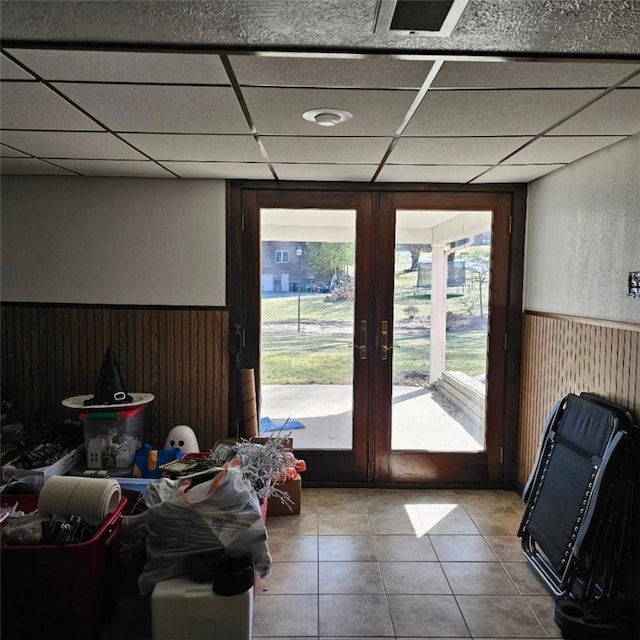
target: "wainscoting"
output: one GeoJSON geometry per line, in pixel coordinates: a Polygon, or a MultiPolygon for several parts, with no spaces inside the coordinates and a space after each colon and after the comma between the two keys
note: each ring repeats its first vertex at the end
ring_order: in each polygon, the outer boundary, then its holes
{"type": "Polygon", "coordinates": [[[520,422],[518,461],[518,485],[523,486],[535,462],[541,433],[547,416],[554,402],[570,392],[578,393],[587,391],[629,407],[636,420],[640,421],[640,325],[621,324],[578,318],[526,312],[524,317],[523,330],[520,422]]]}
{"type": "Polygon", "coordinates": [[[47,304],[2,303],[2,394],[22,408],[25,421],[28,425],[35,411],[55,411],[58,418],[68,415],[60,402],[67,397],[93,393],[106,347],[113,347],[128,391],[153,393],[155,398],[146,413],[145,440],[163,447],[167,432],[177,424],[190,425],[198,436],[200,447],[210,448],[218,438],[227,437],[229,414],[228,310],[224,308],[139,307],[47,304]]]}
{"type": "MultiPolygon", "coordinates": [[[[221,308],[196,308],[106,307],[78,305],[3,303],[1,312],[2,330],[2,394],[22,407],[27,424],[35,411],[55,410],[60,418],[66,414],[61,402],[65,397],[93,393],[105,348],[110,345],[115,351],[128,391],[153,393],[156,398],[147,412],[146,437],[148,441],[162,445],[169,430],[177,424],[187,424],[196,431],[201,447],[211,447],[214,441],[228,435],[229,413],[228,310],[221,308]]],[[[524,318],[518,473],[519,487],[525,483],[536,458],[540,435],[547,415],[554,402],[569,392],[589,391],[626,405],[640,421],[640,325],[616,325],[588,320],[526,312],[524,318]]]]}

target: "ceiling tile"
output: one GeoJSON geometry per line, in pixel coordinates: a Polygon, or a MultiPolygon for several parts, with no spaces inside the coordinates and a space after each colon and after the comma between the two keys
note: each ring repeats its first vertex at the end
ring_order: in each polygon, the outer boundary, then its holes
{"type": "Polygon", "coordinates": [[[102,130],[102,128],[50,89],[39,83],[11,82],[2,82],[2,99],[0,103],[0,120],[4,129],[84,130],[91,131],[102,130]]]}
{"type": "Polygon", "coordinates": [[[490,165],[498,162],[503,158],[533,138],[529,137],[475,137],[471,138],[435,137],[426,138],[404,137],[398,141],[388,159],[388,164],[449,164],[490,165]]]}
{"type": "Polygon", "coordinates": [[[20,149],[31,155],[47,158],[120,159],[127,160],[136,159],[144,159],[142,155],[114,136],[105,132],[78,132],[24,131],[3,131],[0,135],[4,143],[20,149]]]}
{"type": "Polygon", "coordinates": [[[206,162],[179,162],[163,161],[161,164],[182,178],[236,179],[273,179],[273,175],[267,165],[258,163],[206,162]]]}
{"type": "Polygon", "coordinates": [[[622,87],[640,87],[640,73],[639,73],[622,85],[622,87]]]}
{"type": "Polygon", "coordinates": [[[352,181],[359,182],[371,180],[377,168],[377,165],[337,164],[297,164],[275,163],[274,167],[280,180],[336,181],[352,181]]]}
{"type": "Polygon", "coordinates": [[[476,179],[471,181],[472,184],[487,183],[527,183],[554,171],[566,165],[563,164],[543,164],[537,165],[533,164],[531,165],[502,165],[494,168],[476,179]]]}
{"type": "Polygon", "coordinates": [[[632,135],[640,131],[640,89],[618,89],[606,95],[593,104],[549,132],[552,135],[632,135]]]}
{"type": "Polygon", "coordinates": [[[25,71],[11,60],[3,54],[0,54],[0,78],[3,80],[34,80],[33,76],[25,71]]]}
{"type": "Polygon", "coordinates": [[[6,50],[45,80],[56,81],[127,82],[157,83],[200,84],[230,84],[219,57],[213,54],[129,52],[107,51],[19,49],[6,50]]]}
{"type": "Polygon", "coordinates": [[[269,159],[274,162],[314,163],[320,164],[335,163],[349,163],[362,164],[364,158],[373,163],[379,163],[393,138],[348,138],[344,137],[324,138],[308,137],[304,136],[298,137],[283,136],[281,137],[267,136],[261,138],[269,159]]]}
{"type": "Polygon", "coordinates": [[[482,90],[468,91],[429,91],[405,131],[405,135],[480,136],[500,136],[538,134],[597,95],[597,91],[589,90],[508,90],[486,91],[482,90]]]}
{"type": "Polygon", "coordinates": [[[417,92],[411,90],[393,91],[394,90],[300,89],[244,88],[243,93],[253,121],[259,134],[264,135],[270,134],[332,136],[359,136],[392,135],[396,132],[417,92]],[[343,109],[353,114],[353,118],[334,127],[322,127],[303,119],[302,114],[308,110],[325,107],[343,109]]]}
{"type": "Polygon", "coordinates": [[[56,164],[86,176],[115,176],[158,177],[173,178],[173,175],[155,163],[150,161],[96,160],[56,160],[56,164]]]}
{"type": "Polygon", "coordinates": [[[8,158],[2,157],[0,160],[0,171],[2,174],[21,175],[75,175],[64,169],[46,162],[33,158],[8,158]]]}
{"type": "Polygon", "coordinates": [[[569,163],[619,141],[625,137],[615,136],[590,137],[586,136],[562,136],[552,137],[546,136],[535,141],[506,160],[503,164],[525,164],[530,163],[534,164],[569,163]]]}
{"type": "Polygon", "coordinates": [[[212,135],[160,134],[122,134],[123,138],[148,155],[158,160],[197,161],[220,161],[235,162],[239,161],[258,162],[263,160],[252,135],[212,135]]]}
{"type": "Polygon", "coordinates": [[[236,55],[229,57],[238,81],[242,85],[269,87],[322,87],[345,88],[420,88],[433,64],[431,61],[406,60],[385,56],[354,58],[324,57],[288,57],[236,55]]]}
{"type": "Polygon", "coordinates": [[[28,154],[27,154],[4,145],[5,144],[0,144],[0,156],[8,158],[11,157],[28,157],[28,154]]]}
{"type": "Polygon", "coordinates": [[[463,62],[449,61],[444,63],[432,85],[433,87],[472,88],[607,88],[639,68],[637,63],[569,62],[531,61],[509,62],[490,62],[480,61],[463,62]]]}
{"type": "Polygon", "coordinates": [[[426,182],[449,183],[466,183],[479,174],[491,167],[488,166],[432,165],[386,165],[385,164],[375,182],[426,182]]]}
{"type": "Polygon", "coordinates": [[[142,132],[213,133],[248,133],[248,128],[232,89],[225,87],[210,87],[141,85],[60,83],[55,86],[113,131],[142,132]]]}

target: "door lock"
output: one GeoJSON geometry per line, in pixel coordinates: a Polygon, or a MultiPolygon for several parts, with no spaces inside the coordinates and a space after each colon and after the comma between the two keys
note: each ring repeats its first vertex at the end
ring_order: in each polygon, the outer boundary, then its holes
{"type": "Polygon", "coordinates": [[[360,323],[360,344],[351,344],[350,346],[359,350],[359,358],[366,361],[367,355],[367,321],[363,319],[360,323]]]}
{"type": "Polygon", "coordinates": [[[389,338],[388,321],[381,321],[380,339],[381,351],[380,356],[382,361],[386,361],[388,358],[388,353],[393,350],[393,345],[389,346],[389,338]]]}

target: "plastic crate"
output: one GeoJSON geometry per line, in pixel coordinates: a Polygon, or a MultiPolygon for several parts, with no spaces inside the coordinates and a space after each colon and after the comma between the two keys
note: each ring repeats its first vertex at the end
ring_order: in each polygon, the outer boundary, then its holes
{"type": "MultiPolygon", "coordinates": [[[[91,539],[78,544],[56,545],[2,546],[0,550],[1,566],[1,584],[2,640],[12,638],[68,638],[85,639],[97,637],[101,629],[114,616],[118,593],[122,515],[127,499],[123,497],[114,513],[110,515],[91,539]]],[[[38,495],[2,495],[2,505],[12,505],[17,502],[21,511],[30,512],[37,508],[38,495]]]]}
{"type": "Polygon", "coordinates": [[[136,451],[143,443],[146,404],[135,407],[118,410],[92,410],[80,413],[79,417],[83,424],[84,444],[87,468],[108,470],[110,476],[130,474],[133,466],[136,451]]]}

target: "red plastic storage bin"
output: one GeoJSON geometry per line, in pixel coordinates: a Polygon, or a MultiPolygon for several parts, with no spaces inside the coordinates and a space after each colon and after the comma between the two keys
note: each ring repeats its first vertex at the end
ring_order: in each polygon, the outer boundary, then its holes
{"type": "MultiPolygon", "coordinates": [[[[107,519],[91,539],[78,544],[56,545],[3,546],[0,550],[1,582],[2,638],[39,638],[43,639],[64,638],[88,639],[97,637],[102,627],[113,617],[117,605],[122,524],[122,515],[127,500],[123,496],[117,508],[107,519]]],[[[37,508],[38,495],[2,495],[2,505],[13,505],[17,502],[20,509],[28,513],[37,508]]]]}

